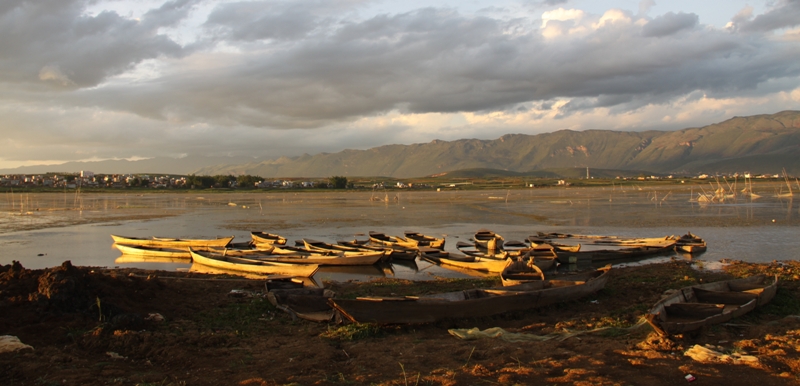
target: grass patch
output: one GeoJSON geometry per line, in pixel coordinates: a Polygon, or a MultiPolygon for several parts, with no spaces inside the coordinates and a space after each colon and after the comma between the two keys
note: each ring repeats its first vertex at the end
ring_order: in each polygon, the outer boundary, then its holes
{"type": "Polygon", "coordinates": [[[322,333],[320,337],[327,339],[339,341],[351,341],[369,338],[379,337],[384,335],[384,331],[377,325],[369,323],[353,323],[347,325],[336,327],[329,326],[327,331],[322,333]]]}
{"type": "Polygon", "coordinates": [[[241,302],[228,304],[226,306],[202,312],[199,316],[199,320],[201,325],[209,329],[216,330],[222,330],[236,333],[238,335],[243,335],[251,331],[263,328],[265,325],[262,319],[269,314],[275,312],[276,308],[264,298],[254,298],[241,302]]]}
{"type": "Polygon", "coordinates": [[[397,279],[378,279],[367,282],[359,283],[352,282],[344,283],[334,282],[326,283],[326,287],[337,293],[337,297],[347,299],[354,299],[358,297],[402,296],[419,295],[457,291],[476,288],[484,288],[502,286],[498,277],[476,279],[468,278],[439,278],[435,280],[414,282],[409,280],[397,279]]]}

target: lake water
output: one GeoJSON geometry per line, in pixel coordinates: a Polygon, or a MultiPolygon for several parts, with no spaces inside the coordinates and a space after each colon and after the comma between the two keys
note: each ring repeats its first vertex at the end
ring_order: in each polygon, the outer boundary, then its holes
{"type": "MultiPolygon", "coordinates": [[[[447,238],[447,250],[454,251],[456,242],[468,241],[479,228],[490,229],[510,240],[523,240],[537,231],[639,237],[653,237],[694,233],[708,241],[708,251],[693,258],[695,264],[711,266],[723,259],[763,262],[800,259],[800,205],[794,205],[791,199],[773,197],[778,185],[759,184],[755,190],[763,196],[757,200],[740,198],[723,203],[700,204],[689,201],[701,190],[699,186],[612,188],[546,188],[470,191],[404,191],[376,194],[369,192],[277,192],[229,193],[78,194],[74,192],[37,194],[6,194],[0,205],[0,264],[10,264],[13,259],[32,269],[56,266],[69,259],[74,265],[174,270],[190,269],[191,264],[136,263],[116,264],[120,252],[112,247],[111,234],[142,237],[156,236],[187,238],[202,238],[236,235],[235,241],[249,241],[249,231],[257,230],[280,234],[291,240],[309,238],[332,242],[365,237],[370,229],[399,236],[405,229],[447,238]]],[[[414,264],[362,267],[353,269],[321,268],[315,280],[363,280],[385,276],[427,281],[435,277],[462,277],[466,276],[419,260],[414,264]]],[[[676,254],[644,260],[638,264],[686,257],[676,254]]]]}

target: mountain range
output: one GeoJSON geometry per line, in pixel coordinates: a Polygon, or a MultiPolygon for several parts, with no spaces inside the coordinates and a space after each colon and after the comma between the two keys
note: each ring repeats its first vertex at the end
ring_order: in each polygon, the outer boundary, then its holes
{"type": "Polygon", "coordinates": [[[229,174],[236,175],[247,174],[270,178],[283,177],[378,176],[401,178],[419,177],[453,172],[466,169],[484,169],[536,175],[550,170],[584,168],[687,174],[744,172],[776,174],[785,169],[790,174],[800,174],[800,111],[785,111],[774,114],[737,117],[708,126],[672,131],[644,131],[638,132],[599,130],[574,131],[564,130],[536,135],[508,134],[493,140],[464,139],[453,141],[434,140],[428,143],[405,145],[387,145],[364,150],[344,150],[340,152],[273,159],[187,157],[182,159],[158,158],[136,161],[73,162],[53,166],[32,166],[4,170],[0,173],[41,173],[59,171],[91,170],[97,173],[162,173],[208,175],[229,174]]]}

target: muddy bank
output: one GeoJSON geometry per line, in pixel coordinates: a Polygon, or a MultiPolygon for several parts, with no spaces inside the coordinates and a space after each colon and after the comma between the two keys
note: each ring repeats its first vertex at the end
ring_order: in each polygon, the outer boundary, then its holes
{"type": "MultiPolygon", "coordinates": [[[[314,385],[339,384],[418,385],[519,384],[636,384],[669,385],[686,382],[683,376],[691,374],[704,384],[769,385],[797,384],[800,367],[800,323],[794,315],[800,314],[799,264],[795,262],[768,264],[733,263],[723,272],[697,271],[681,261],[663,264],[615,269],[606,289],[579,301],[523,312],[470,320],[454,320],[419,326],[342,325],[294,320],[264,299],[264,281],[217,275],[128,269],[122,270],[76,267],[66,263],[47,270],[29,270],[17,264],[0,267],[0,331],[34,347],[28,350],[0,354],[0,385],[110,384],[213,385],[314,385]],[[715,326],[695,336],[657,337],[647,325],[634,328],[641,317],[666,289],[757,273],[779,274],[781,280],[777,296],[770,304],[726,325],[715,326]],[[508,331],[540,335],[612,327],[601,332],[539,342],[509,342],[497,339],[466,341],[451,336],[447,329],[500,327],[508,331]],[[727,352],[745,352],[758,358],[757,362],[745,364],[723,363],[700,363],[682,354],[696,344],[712,344],[727,352]],[[161,314],[165,320],[159,321],[150,314],[161,314]]],[[[436,290],[438,283],[418,283],[388,278],[366,283],[325,283],[337,296],[403,294],[436,290]]],[[[441,279],[438,289],[477,285],[469,280],[441,279]]]]}

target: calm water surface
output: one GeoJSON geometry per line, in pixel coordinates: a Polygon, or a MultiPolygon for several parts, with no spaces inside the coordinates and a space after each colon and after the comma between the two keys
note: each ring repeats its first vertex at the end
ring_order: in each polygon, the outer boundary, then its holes
{"type": "MultiPolygon", "coordinates": [[[[235,241],[248,241],[251,229],[281,234],[293,241],[304,237],[332,242],[365,237],[370,230],[399,235],[406,229],[447,238],[448,250],[455,251],[457,241],[468,241],[477,229],[488,228],[510,239],[522,240],[538,231],[586,234],[649,237],[684,234],[689,231],[706,239],[709,245],[708,251],[694,258],[694,262],[710,266],[723,259],[763,262],[800,259],[800,206],[785,198],[772,197],[775,187],[762,185],[758,201],[741,198],[722,204],[701,205],[690,201],[701,188],[688,186],[653,188],[552,188],[520,190],[414,192],[402,191],[381,196],[378,202],[370,192],[323,192],[289,193],[285,192],[200,194],[182,193],[144,194],[7,194],[0,204],[0,265],[19,260],[25,267],[35,269],[56,266],[69,259],[75,265],[175,270],[191,269],[191,264],[138,263],[117,264],[114,260],[122,254],[112,247],[111,234],[144,237],[152,236],[198,238],[236,235],[235,241]]],[[[460,277],[466,276],[422,261],[413,264],[361,267],[350,269],[322,267],[315,280],[364,280],[384,276],[426,281],[437,276],[460,277]]],[[[686,257],[676,254],[649,259],[644,263],[686,257]]]]}

